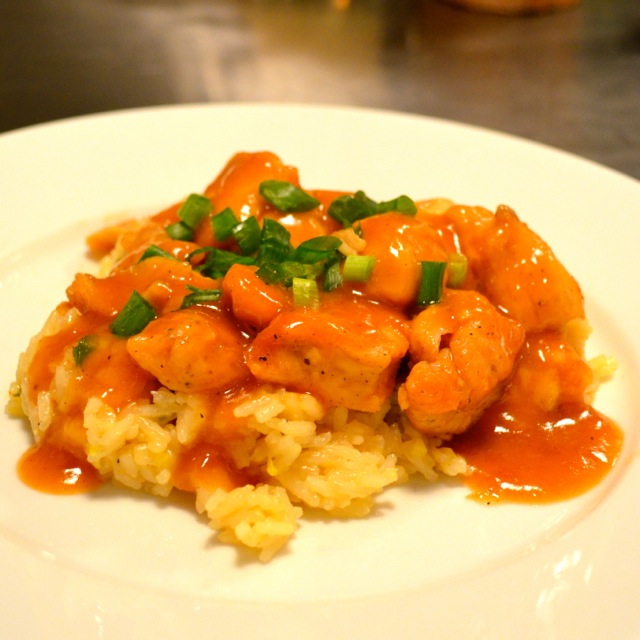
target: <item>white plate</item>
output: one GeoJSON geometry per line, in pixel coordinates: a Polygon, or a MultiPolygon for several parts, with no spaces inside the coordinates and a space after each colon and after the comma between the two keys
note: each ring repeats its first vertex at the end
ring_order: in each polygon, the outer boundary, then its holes
{"type": "Polygon", "coordinates": [[[15,463],[30,441],[27,429],[18,421],[0,417],[0,638],[198,640],[219,637],[298,639],[381,638],[640,638],[637,598],[640,592],[639,521],[635,513],[640,483],[637,453],[640,418],[640,339],[635,326],[640,314],[635,278],[638,267],[640,183],[558,151],[491,132],[425,118],[361,110],[286,106],[219,105],[161,108],[100,115],[30,128],[0,136],[0,201],[4,235],[0,248],[0,388],[9,387],[19,352],[63,295],[75,271],[91,266],[83,259],[82,238],[109,214],[164,206],[204,187],[236,150],[271,150],[300,168],[302,183],[309,188],[364,189],[371,197],[383,199],[406,193],[416,198],[446,196],[469,204],[509,204],[549,242],[583,286],[595,331],[590,353],[604,351],[618,357],[621,366],[614,381],[602,389],[596,405],[618,421],[626,433],[626,445],[619,465],[603,485],[577,500],[550,506],[503,506],[487,508],[465,499],[465,489],[455,484],[398,488],[384,494],[376,514],[362,521],[340,522],[306,520],[286,552],[267,565],[252,562],[231,548],[213,543],[209,530],[187,503],[165,502],[106,488],[91,496],[52,497],[26,489],[16,478],[15,463]]]}

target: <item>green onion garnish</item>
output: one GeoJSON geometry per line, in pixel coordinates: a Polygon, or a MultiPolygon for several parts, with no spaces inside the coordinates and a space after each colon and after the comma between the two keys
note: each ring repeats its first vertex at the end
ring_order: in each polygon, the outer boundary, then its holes
{"type": "Polygon", "coordinates": [[[281,283],[286,287],[291,287],[294,279],[314,279],[322,273],[323,268],[319,265],[290,261],[286,261],[279,263],[269,263],[261,265],[256,274],[262,279],[269,284],[281,283]]]}
{"type": "Polygon", "coordinates": [[[187,289],[192,292],[184,298],[181,306],[181,310],[199,304],[205,304],[208,302],[215,302],[219,300],[221,295],[221,289],[204,289],[189,285],[187,285],[187,289]]]}
{"type": "Polygon", "coordinates": [[[328,211],[328,215],[346,227],[352,226],[357,221],[379,214],[393,211],[408,215],[413,215],[417,212],[417,208],[413,200],[408,197],[403,195],[391,200],[378,203],[371,199],[362,191],[357,191],[355,194],[342,196],[335,199],[330,205],[328,211]]]}
{"type": "Polygon", "coordinates": [[[444,276],[446,268],[448,263],[435,261],[421,261],[421,268],[422,272],[417,301],[418,307],[425,307],[440,301],[442,297],[444,276]]]}
{"type": "Polygon", "coordinates": [[[202,220],[211,212],[212,206],[211,201],[205,196],[197,194],[190,194],[178,210],[177,214],[179,221],[164,228],[168,236],[175,240],[188,241],[193,240],[194,232],[202,220]]]}
{"type": "Polygon", "coordinates": [[[263,227],[261,241],[262,245],[266,244],[289,245],[290,237],[290,232],[279,222],[271,218],[263,218],[263,227]]]}
{"type": "Polygon", "coordinates": [[[197,194],[190,194],[179,209],[177,214],[179,219],[192,229],[196,229],[202,220],[211,213],[212,207],[211,201],[205,196],[197,194]]]}
{"type": "Polygon", "coordinates": [[[234,212],[230,208],[226,208],[221,212],[215,215],[211,218],[211,222],[213,229],[214,237],[219,241],[225,241],[232,235],[234,227],[238,225],[239,221],[234,212]]]}
{"type": "Polygon", "coordinates": [[[242,254],[246,256],[256,251],[260,245],[261,233],[260,225],[255,217],[253,215],[232,228],[232,234],[241,250],[242,254]]]}
{"type": "Polygon", "coordinates": [[[345,260],[343,270],[343,277],[345,281],[364,282],[368,281],[372,273],[375,262],[375,257],[366,255],[348,255],[345,260]]]}
{"type": "Polygon", "coordinates": [[[286,181],[270,180],[266,180],[261,183],[259,187],[259,192],[262,196],[266,200],[280,211],[286,213],[297,213],[311,210],[319,206],[320,202],[315,198],[298,187],[286,181]]]}
{"type": "Polygon", "coordinates": [[[454,253],[449,255],[448,272],[448,286],[452,288],[457,288],[463,285],[467,275],[468,267],[468,261],[465,255],[460,253],[454,253]]]}
{"type": "Polygon", "coordinates": [[[377,213],[377,204],[372,200],[362,191],[358,191],[353,195],[347,195],[336,198],[330,205],[328,209],[328,215],[346,227],[352,226],[358,220],[369,217],[377,213]]]}
{"type": "Polygon", "coordinates": [[[205,276],[216,279],[224,276],[233,264],[255,265],[256,261],[252,256],[244,256],[228,251],[211,247],[203,247],[189,254],[189,258],[200,253],[206,253],[206,259],[204,263],[199,265],[196,269],[205,276]]]}
{"type": "Polygon", "coordinates": [[[72,349],[72,353],[76,366],[82,366],[87,356],[91,354],[96,349],[97,345],[96,335],[89,335],[80,339],[72,349]]]}
{"type": "Polygon", "coordinates": [[[317,284],[315,280],[298,277],[294,277],[292,281],[292,287],[294,303],[295,306],[311,308],[317,308],[319,305],[319,292],[317,284]]]}
{"type": "Polygon", "coordinates": [[[325,269],[335,258],[341,242],[338,238],[331,236],[319,236],[303,242],[294,250],[289,241],[290,233],[279,223],[267,218],[264,222],[263,233],[257,258],[257,262],[259,266],[258,276],[270,284],[281,283],[285,286],[291,286],[293,278],[314,278],[322,274],[325,269]]]}
{"type": "Polygon", "coordinates": [[[290,233],[282,224],[270,218],[264,218],[263,225],[257,257],[258,264],[263,265],[280,262],[286,260],[293,253],[293,248],[290,242],[290,233]]]}
{"type": "Polygon", "coordinates": [[[176,260],[178,259],[174,256],[166,251],[155,245],[150,245],[143,253],[138,261],[141,262],[149,258],[156,257],[161,257],[176,260]]]}
{"type": "Polygon", "coordinates": [[[324,291],[331,291],[342,285],[343,281],[343,277],[340,268],[339,260],[336,259],[330,262],[326,267],[323,280],[323,287],[324,291]]]}
{"type": "Polygon", "coordinates": [[[406,195],[402,195],[394,199],[377,204],[377,213],[396,212],[406,215],[415,215],[417,212],[417,207],[414,201],[406,195]]]}
{"type": "Polygon", "coordinates": [[[142,331],[156,316],[155,310],[150,303],[145,300],[135,289],[128,301],[112,323],[110,329],[113,334],[120,337],[129,337],[142,331]]]}
{"type": "Polygon", "coordinates": [[[318,236],[302,242],[293,252],[290,259],[307,264],[312,264],[320,262],[325,262],[333,256],[342,243],[340,239],[334,236],[318,236]]]}
{"type": "Polygon", "coordinates": [[[192,229],[183,222],[179,221],[169,225],[165,227],[165,231],[170,238],[174,240],[185,241],[189,241],[193,240],[194,233],[192,229]]]}

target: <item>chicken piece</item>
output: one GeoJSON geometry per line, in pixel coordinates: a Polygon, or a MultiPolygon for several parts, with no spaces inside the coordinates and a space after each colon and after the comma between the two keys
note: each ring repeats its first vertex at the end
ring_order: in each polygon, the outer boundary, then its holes
{"type": "Polygon", "coordinates": [[[243,361],[243,354],[246,338],[223,312],[215,308],[194,306],[167,314],[149,323],[143,331],[128,340],[127,349],[135,361],[159,380],[161,384],[174,391],[191,392],[202,392],[227,390],[248,377],[249,373],[243,361]]]}
{"type": "Polygon", "coordinates": [[[190,292],[189,286],[201,289],[213,289],[217,287],[218,281],[204,276],[192,268],[189,263],[163,257],[152,257],[136,263],[126,269],[113,271],[108,277],[100,278],[84,273],[78,273],[67,290],[67,296],[70,303],[83,313],[96,313],[107,318],[115,316],[124,306],[135,289],[149,301],[159,313],[175,310],[181,306],[183,300],[190,292]]]}
{"type": "Polygon", "coordinates": [[[123,236],[125,237],[129,234],[138,234],[142,226],[138,220],[128,219],[106,226],[91,234],[85,239],[89,250],[94,258],[100,259],[112,251],[123,236]]]}
{"type": "Polygon", "coordinates": [[[527,397],[527,406],[550,413],[565,403],[585,403],[597,382],[593,371],[578,349],[562,335],[554,331],[546,331],[528,336],[515,372],[504,394],[505,400],[527,397]]]}
{"type": "MultiPolygon", "coordinates": [[[[204,194],[211,200],[214,214],[230,208],[241,221],[253,216],[261,220],[265,212],[271,208],[259,193],[259,185],[266,180],[276,180],[289,182],[299,187],[298,171],[293,167],[283,164],[279,157],[269,152],[260,152],[254,153],[242,152],[234,155],[216,178],[206,189],[204,194]]],[[[220,244],[214,237],[211,225],[207,222],[199,226],[196,235],[197,243],[204,246],[216,246],[220,244]]]]}
{"type": "Polygon", "coordinates": [[[414,303],[418,292],[421,276],[420,261],[447,261],[449,253],[455,251],[455,246],[446,247],[437,231],[426,222],[407,215],[396,213],[390,213],[367,218],[361,221],[362,237],[366,242],[366,247],[362,254],[375,256],[376,262],[371,276],[364,288],[365,293],[371,297],[404,308],[414,303]]]}
{"type": "Polygon", "coordinates": [[[454,206],[444,215],[452,224],[458,235],[462,251],[467,257],[470,266],[478,280],[479,290],[496,306],[512,318],[523,324],[528,332],[562,327],[570,320],[584,317],[584,303],[582,293],[578,284],[556,257],[550,247],[543,240],[518,218],[513,210],[505,206],[498,207],[495,216],[485,208],[454,206]]]}
{"type": "Polygon", "coordinates": [[[412,324],[409,348],[411,369],[407,378],[398,391],[399,405],[416,427],[426,434],[444,436],[462,432],[467,429],[480,413],[497,398],[503,384],[511,374],[525,337],[524,329],[520,324],[503,315],[482,295],[473,291],[447,289],[441,302],[430,306],[415,317],[412,324]]]}
{"type": "Polygon", "coordinates": [[[216,178],[205,190],[205,195],[212,200],[214,211],[220,211],[228,207],[243,218],[261,213],[265,203],[258,191],[260,183],[266,180],[282,180],[299,186],[298,172],[296,168],[284,164],[278,156],[270,152],[241,152],[234,155],[216,178]]]}
{"type": "Polygon", "coordinates": [[[263,330],[282,310],[291,306],[292,302],[291,292],[280,286],[268,284],[258,276],[256,267],[238,264],[234,264],[226,274],[222,283],[223,298],[228,301],[235,317],[253,331],[263,330]]]}
{"type": "Polygon", "coordinates": [[[379,410],[390,396],[394,388],[397,369],[408,348],[408,327],[405,319],[389,308],[358,297],[353,292],[336,291],[324,298],[318,309],[298,309],[281,313],[258,335],[246,355],[248,367],[259,381],[281,385],[290,390],[312,393],[328,406],[345,406],[351,409],[371,412],[379,410]]]}

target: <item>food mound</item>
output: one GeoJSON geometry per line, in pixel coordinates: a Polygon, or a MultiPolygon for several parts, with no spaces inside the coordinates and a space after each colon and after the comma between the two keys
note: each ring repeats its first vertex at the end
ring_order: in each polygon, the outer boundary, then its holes
{"type": "Polygon", "coordinates": [[[27,484],[56,493],[87,490],[106,481],[166,497],[174,490],[194,493],[198,512],[205,514],[220,540],[252,548],[266,561],[294,534],[303,511],[319,510],[333,517],[363,517],[372,510],[377,493],[418,475],[432,482],[443,476],[462,476],[483,502],[505,498],[555,499],[569,497],[594,485],[612,466],[620,447],[621,433],[589,404],[599,380],[609,371],[609,360],[586,361],[582,347],[588,333],[580,288],[546,244],[505,205],[494,212],[441,199],[416,202],[406,196],[376,202],[364,193],[302,189],[296,170],[271,153],[237,153],[207,189],[153,216],[110,226],[88,238],[89,249],[101,260],[102,275],[77,274],[61,302],[20,359],[12,403],[28,416],[36,443],[20,462],[19,471],[27,484]]]}

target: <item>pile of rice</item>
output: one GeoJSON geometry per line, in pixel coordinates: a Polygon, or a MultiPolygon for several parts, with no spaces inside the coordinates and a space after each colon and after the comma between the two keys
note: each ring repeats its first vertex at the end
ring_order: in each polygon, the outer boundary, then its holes
{"type": "MultiPolygon", "coordinates": [[[[407,481],[415,473],[433,482],[443,475],[452,476],[465,473],[465,462],[439,439],[422,435],[408,423],[394,405],[375,413],[360,413],[341,407],[328,410],[312,395],[265,387],[256,389],[247,400],[233,409],[236,418],[244,418],[242,432],[226,445],[224,453],[238,470],[246,470],[266,481],[229,490],[196,490],[196,510],[204,514],[222,542],[244,545],[257,551],[261,560],[268,561],[296,531],[303,511],[318,510],[339,518],[365,517],[374,506],[374,497],[387,487],[407,481]]],[[[167,497],[174,488],[172,474],[182,452],[190,448],[204,428],[199,396],[161,388],[152,393],[152,399],[138,401],[117,412],[97,396],[88,399],[83,418],[83,445],[88,460],[105,479],[129,488],[167,497]]],[[[34,404],[18,388],[24,386],[28,365],[41,336],[56,333],[69,319],[54,313],[20,360],[13,408],[28,416],[37,442],[43,439],[57,405],[64,402],[65,383],[75,368],[71,354],[57,367],[50,389],[39,392],[34,404]]]]}

